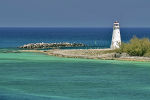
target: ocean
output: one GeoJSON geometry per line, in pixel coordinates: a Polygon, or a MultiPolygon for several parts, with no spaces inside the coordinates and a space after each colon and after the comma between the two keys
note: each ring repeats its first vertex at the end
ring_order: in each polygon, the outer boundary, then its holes
{"type": "MultiPolygon", "coordinates": [[[[27,53],[13,52],[18,46],[29,43],[44,42],[68,42],[83,43],[88,45],[87,49],[88,48],[108,48],[110,44],[111,40],[112,28],[0,28],[0,92],[0,100],[149,100],[150,98],[150,62],[138,62],[126,61],[104,60],[82,59],[56,57],[38,53],[27,53]]],[[[134,36],[141,38],[146,37],[150,38],[150,29],[144,28],[125,28],[121,29],[122,41],[127,42],[134,36]]]]}
{"type": "MultiPolygon", "coordinates": [[[[0,48],[15,48],[25,44],[32,43],[40,43],[38,42],[52,43],[56,42],[56,43],[60,42],[79,43],[83,43],[89,46],[86,48],[109,48],[111,43],[112,31],[113,31],[112,28],[0,28],[0,48]]],[[[121,37],[123,42],[128,42],[132,37],[136,36],[140,38],[146,37],[150,38],[150,28],[122,28],[121,31],[121,37]]]]}

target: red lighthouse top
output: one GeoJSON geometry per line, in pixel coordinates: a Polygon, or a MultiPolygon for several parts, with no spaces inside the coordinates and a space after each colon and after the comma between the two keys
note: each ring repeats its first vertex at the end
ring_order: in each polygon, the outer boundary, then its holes
{"type": "Polygon", "coordinates": [[[115,21],[114,23],[119,23],[119,21],[115,21]]]}

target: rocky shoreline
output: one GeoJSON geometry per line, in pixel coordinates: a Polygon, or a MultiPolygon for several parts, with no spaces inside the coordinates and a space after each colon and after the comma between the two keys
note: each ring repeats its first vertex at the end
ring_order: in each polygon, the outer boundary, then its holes
{"type": "Polygon", "coordinates": [[[19,47],[19,48],[26,49],[44,49],[55,48],[68,47],[84,47],[87,45],[80,43],[29,43],[31,44],[27,44],[19,47]]]}
{"type": "Polygon", "coordinates": [[[117,53],[106,53],[111,50],[109,49],[73,49],[65,50],[59,49],[56,49],[52,50],[19,50],[22,52],[34,52],[43,53],[48,55],[61,57],[72,58],[77,58],[92,59],[110,60],[115,60],[130,61],[143,61],[150,62],[150,58],[149,57],[145,57],[129,56],[128,54],[124,53],[121,54],[117,53]]]}

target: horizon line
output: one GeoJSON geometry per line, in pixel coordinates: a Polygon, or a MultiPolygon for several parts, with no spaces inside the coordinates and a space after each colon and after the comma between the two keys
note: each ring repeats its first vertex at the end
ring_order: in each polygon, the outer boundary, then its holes
{"type": "MultiPolygon", "coordinates": [[[[62,27],[57,27],[43,26],[15,26],[5,27],[7,26],[1,27],[0,25],[0,28],[113,28],[113,26],[111,27],[66,27],[68,26],[62,27]]],[[[150,27],[119,27],[122,28],[150,28],[150,27]]]]}

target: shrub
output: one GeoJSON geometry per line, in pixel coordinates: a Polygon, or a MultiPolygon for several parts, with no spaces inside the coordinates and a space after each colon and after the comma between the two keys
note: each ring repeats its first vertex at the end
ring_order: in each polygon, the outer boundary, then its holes
{"type": "Polygon", "coordinates": [[[123,43],[121,44],[119,49],[116,49],[116,52],[121,53],[125,52],[126,53],[127,53],[131,56],[143,56],[147,55],[145,56],[149,55],[150,49],[150,40],[147,38],[140,39],[136,37],[134,37],[128,42],[130,43],[123,43]]]}
{"type": "Polygon", "coordinates": [[[150,57],[150,50],[144,54],[144,57],[150,57]]]}

